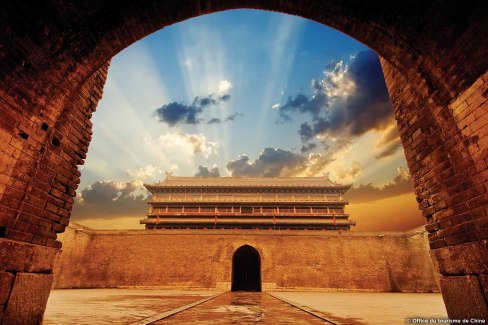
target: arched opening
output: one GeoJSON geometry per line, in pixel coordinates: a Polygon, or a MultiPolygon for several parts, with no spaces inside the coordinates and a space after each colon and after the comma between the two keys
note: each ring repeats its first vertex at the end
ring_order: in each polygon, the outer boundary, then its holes
{"type": "Polygon", "coordinates": [[[257,250],[251,246],[245,245],[237,249],[234,254],[232,260],[232,282],[231,291],[254,291],[261,292],[261,263],[260,256],[257,250]]]}
{"type": "MultiPolygon", "coordinates": [[[[483,32],[487,27],[486,10],[481,2],[470,7],[454,2],[445,4],[441,15],[436,3],[415,6],[410,3],[359,3],[352,1],[317,1],[301,5],[288,1],[271,1],[264,3],[234,0],[223,3],[215,1],[196,2],[182,1],[176,5],[154,1],[139,3],[120,1],[114,9],[108,2],[98,6],[66,5],[58,1],[49,6],[27,9],[13,2],[4,7],[1,30],[7,37],[2,55],[0,91],[4,106],[0,125],[2,144],[0,191],[1,218],[0,233],[8,252],[3,259],[10,283],[27,281],[22,272],[33,272],[49,289],[51,265],[42,264],[53,259],[54,253],[61,245],[55,234],[63,232],[68,223],[80,174],[77,167],[85,160],[91,136],[91,115],[100,99],[106,75],[107,61],[121,49],[156,30],[191,17],[223,10],[248,7],[283,12],[302,16],[338,29],[367,44],[383,57],[382,64],[410,169],[414,179],[419,206],[426,218],[433,258],[438,261],[446,304],[452,317],[479,315],[487,311],[486,299],[483,294],[486,289],[486,204],[487,192],[485,184],[487,167],[486,116],[486,39],[483,32]],[[470,308],[459,302],[464,292],[474,302],[470,308]],[[36,24],[18,24],[19,20],[36,24]],[[477,58],[467,64],[467,58],[477,58]],[[14,256],[30,256],[19,259],[14,256]]],[[[6,314],[14,315],[13,310],[22,310],[11,303],[6,314]]],[[[47,296],[47,292],[38,289],[38,297],[42,302],[47,296]]],[[[41,307],[28,314],[37,316],[41,307]]]]}

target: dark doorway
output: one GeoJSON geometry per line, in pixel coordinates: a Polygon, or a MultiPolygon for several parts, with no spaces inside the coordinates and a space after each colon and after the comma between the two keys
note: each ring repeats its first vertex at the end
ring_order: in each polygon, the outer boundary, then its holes
{"type": "Polygon", "coordinates": [[[260,257],[256,249],[248,245],[244,245],[236,250],[233,256],[232,265],[232,282],[231,291],[261,291],[260,257]]]}

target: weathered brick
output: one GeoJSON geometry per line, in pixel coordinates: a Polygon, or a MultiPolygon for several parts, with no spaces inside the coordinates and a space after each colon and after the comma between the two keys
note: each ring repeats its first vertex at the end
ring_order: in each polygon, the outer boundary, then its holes
{"type": "MultiPolygon", "coordinates": [[[[385,79],[395,110],[394,114],[399,128],[410,172],[417,175],[415,184],[432,195],[439,195],[433,199],[419,197],[423,215],[435,221],[451,217],[443,223],[453,229],[443,228],[444,234],[467,231],[464,235],[449,236],[432,241],[432,246],[455,245],[466,240],[478,241],[467,228],[455,228],[466,216],[480,218],[487,201],[480,185],[486,182],[488,116],[486,106],[488,76],[486,68],[488,41],[485,36],[487,28],[485,3],[479,2],[468,5],[460,5],[454,1],[443,3],[441,12],[436,2],[425,2],[418,6],[400,2],[389,3],[373,1],[367,4],[355,1],[311,1],[305,2],[236,0],[162,3],[157,1],[133,2],[122,0],[117,3],[117,10],[110,10],[110,3],[91,6],[55,1],[53,12],[39,14],[35,9],[28,13],[19,9],[15,2],[5,2],[0,29],[5,40],[2,52],[0,91],[0,162],[1,183],[16,189],[6,194],[8,187],[2,187],[0,209],[13,216],[21,212],[64,224],[69,217],[71,202],[57,191],[52,196],[65,203],[38,195],[32,185],[37,180],[44,184],[43,190],[47,194],[51,188],[72,196],[80,181],[76,165],[82,164],[92,135],[90,117],[101,97],[111,57],[137,40],[159,29],[185,19],[211,12],[244,7],[296,14],[336,28],[367,44],[381,56],[385,79]],[[30,134],[28,139],[19,139],[19,131],[30,134]],[[39,130],[43,121],[49,126],[48,132],[39,130]],[[106,23],[91,25],[86,21],[102,21],[106,23]],[[68,188],[55,187],[58,182],[68,188]],[[41,147],[46,151],[40,156],[41,147]],[[19,185],[10,185],[13,180],[19,185]]],[[[5,233],[16,240],[29,240],[29,234],[13,230],[5,233]]],[[[48,240],[46,245],[55,245],[48,240]]]]}
{"type": "Polygon", "coordinates": [[[14,277],[13,273],[7,272],[0,272],[0,305],[2,305],[6,303],[10,294],[10,293],[14,279],[14,277]]]}

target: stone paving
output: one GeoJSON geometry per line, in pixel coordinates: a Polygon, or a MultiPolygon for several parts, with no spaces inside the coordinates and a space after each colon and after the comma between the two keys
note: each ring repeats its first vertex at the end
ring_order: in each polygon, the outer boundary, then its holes
{"type": "Polygon", "coordinates": [[[55,325],[91,324],[95,325],[114,324],[130,324],[150,317],[156,314],[171,310],[216,294],[216,292],[208,291],[187,291],[120,289],[64,289],[51,291],[44,317],[44,325],[55,325]]]}
{"type": "Polygon", "coordinates": [[[255,292],[228,292],[192,308],[154,323],[155,324],[252,324],[256,323],[265,324],[324,324],[324,320],[318,318],[292,306],[277,299],[265,293],[255,292]]]}
{"type": "Polygon", "coordinates": [[[349,324],[349,322],[344,322],[344,319],[353,320],[362,324],[381,325],[386,325],[407,324],[406,319],[419,317],[427,319],[444,319],[448,317],[442,297],[440,293],[399,293],[377,292],[273,292],[272,294],[277,297],[302,306],[306,306],[324,315],[329,319],[338,323],[349,324]]]}
{"type": "Polygon", "coordinates": [[[428,317],[446,318],[447,314],[440,294],[406,293],[365,293],[343,292],[273,292],[267,293],[233,292],[221,293],[213,291],[146,290],[132,289],[81,289],[67,290],[52,290],[48,303],[44,320],[46,325],[69,324],[202,324],[327,324],[327,320],[334,324],[342,325],[383,324],[404,324],[407,317],[428,317]]]}

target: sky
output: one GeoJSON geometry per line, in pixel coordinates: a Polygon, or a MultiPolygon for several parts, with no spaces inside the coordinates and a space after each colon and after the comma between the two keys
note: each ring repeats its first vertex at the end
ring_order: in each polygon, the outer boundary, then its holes
{"type": "Polygon", "coordinates": [[[353,184],[346,197],[350,202],[346,210],[357,223],[353,231],[370,231],[407,230],[425,224],[413,194],[413,186],[397,131],[378,56],[371,49],[340,32],[312,21],[284,14],[250,10],[233,10],[197,17],[162,29],[129,46],[112,59],[102,100],[93,116],[93,137],[85,163],[81,168],[82,175],[72,215],[72,221],[97,229],[134,229],[143,228],[138,222],[147,212],[147,192],[141,184],[162,181],[168,172],[176,176],[239,176],[262,177],[299,176],[326,176],[340,184],[353,184]]]}

